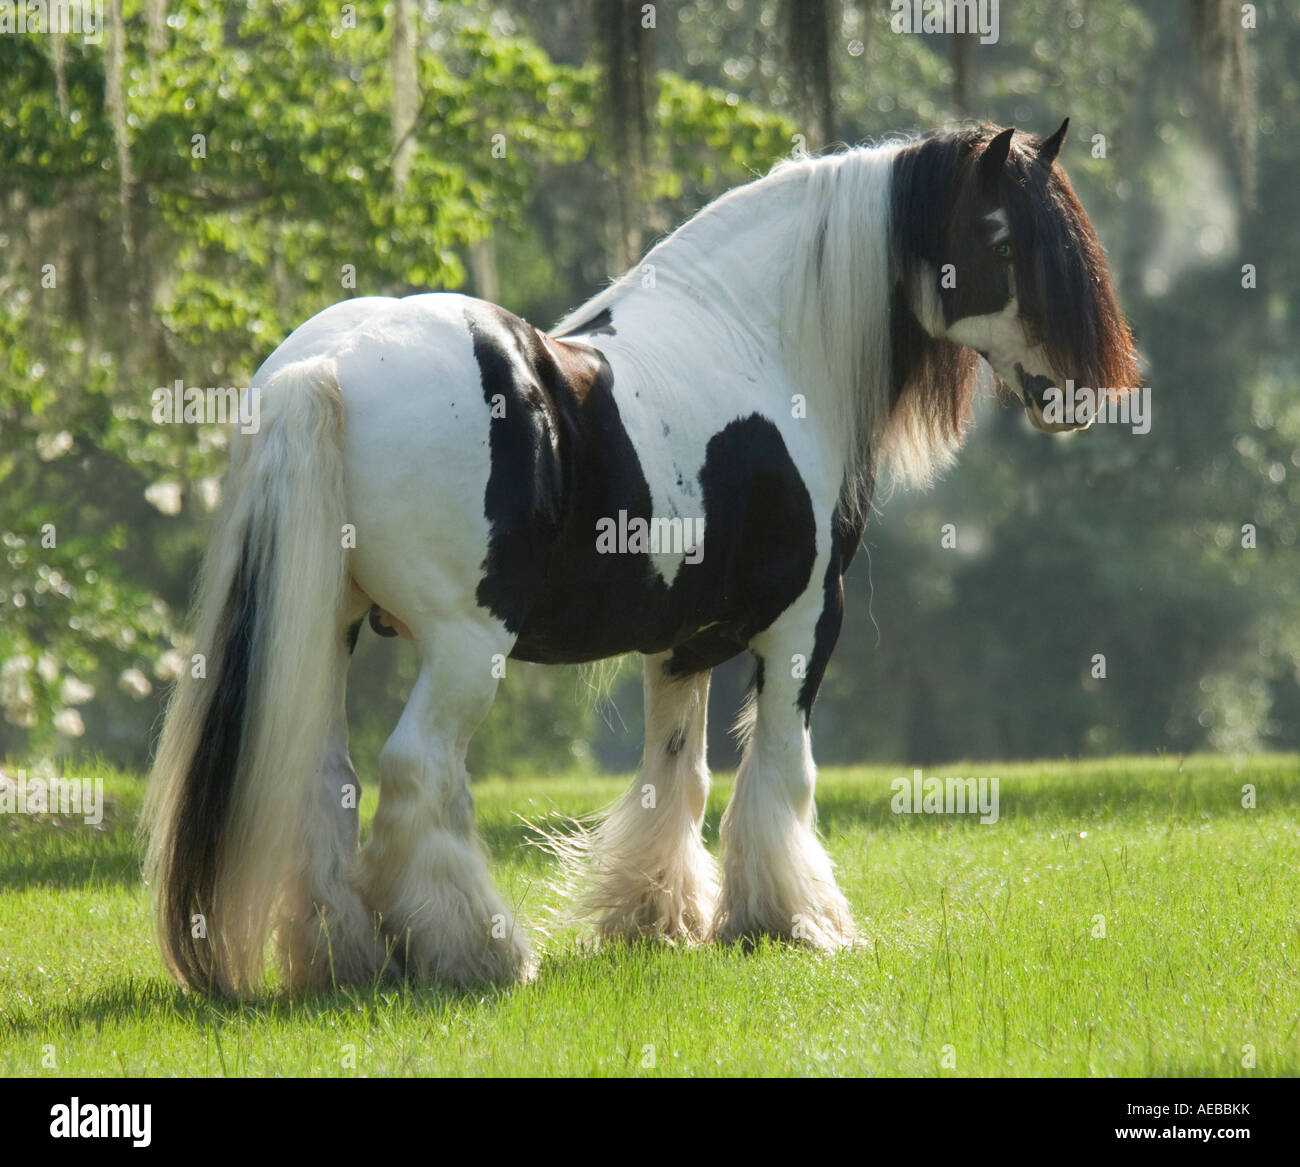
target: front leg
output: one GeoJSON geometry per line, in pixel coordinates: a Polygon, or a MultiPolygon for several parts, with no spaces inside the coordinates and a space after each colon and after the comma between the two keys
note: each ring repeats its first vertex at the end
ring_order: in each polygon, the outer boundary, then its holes
{"type": "Polygon", "coordinates": [[[645,753],[637,778],[589,841],[590,877],[577,905],[579,914],[595,918],[598,934],[605,940],[659,937],[672,941],[692,942],[704,939],[711,928],[716,890],[714,863],[700,836],[710,782],[706,758],[706,718],[710,672],[677,677],[668,671],[671,652],[645,657],[645,753]]]}
{"type": "Polygon", "coordinates": [[[723,880],[714,931],[714,939],[727,944],[764,935],[832,951],[852,944],[856,936],[850,910],[836,883],[829,858],[816,835],[814,801],[816,774],[809,729],[811,707],[839,627],[843,601],[837,566],[828,567],[824,586],[811,588],[767,630],[750,642],[758,667],[752,722],[732,795],[721,824],[723,880]]]}

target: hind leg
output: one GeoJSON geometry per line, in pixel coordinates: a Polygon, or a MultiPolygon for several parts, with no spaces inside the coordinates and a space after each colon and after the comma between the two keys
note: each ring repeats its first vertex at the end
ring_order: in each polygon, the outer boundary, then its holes
{"type": "Polygon", "coordinates": [[[639,775],[596,832],[590,848],[592,863],[590,884],[578,901],[579,912],[594,918],[598,934],[605,939],[653,937],[688,940],[704,940],[711,927],[716,891],[714,863],[702,841],[701,828],[710,780],[706,760],[706,714],[710,673],[706,671],[682,678],[669,676],[665,670],[672,653],[644,657],[646,741],[639,775]]]}
{"type": "Polygon", "coordinates": [[[410,974],[456,985],[529,979],[534,968],[530,945],[490,880],[486,851],[476,833],[465,758],[469,740],[489,710],[497,687],[496,666],[508,656],[513,640],[499,623],[458,620],[411,627],[421,653],[421,669],[401,719],[380,755],[381,793],[370,840],[362,855],[366,904],[381,914],[384,931],[395,941],[395,956],[410,974]]]}
{"type": "Polygon", "coordinates": [[[287,918],[281,924],[281,951],[287,982],[298,989],[371,982],[385,965],[385,948],[373,913],[366,907],[355,883],[359,836],[359,806],[361,787],[349,755],[346,704],[346,673],[353,645],[352,635],[344,634],[339,643],[338,683],[325,765],[315,783],[303,869],[286,906],[287,918]]]}

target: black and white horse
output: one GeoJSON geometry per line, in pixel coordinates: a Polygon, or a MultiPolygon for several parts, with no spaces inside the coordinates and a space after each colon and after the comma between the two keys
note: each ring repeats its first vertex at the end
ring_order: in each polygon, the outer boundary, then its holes
{"type": "Polygon", "coordinates": [[[1099,390],[1135,385],[1134,354],[1096,237],[1056,160],[1067,127],[1043,141],[986,126],[791,162],[714,202],[548,335],[493,304],[453,294],[355,298],[330,307],[297,329],[260,369],[261,429],[235,438],[223,502],[202,575],[195,638],[207,676],[182,680],[170,705],[145,812],[158,933],[171,972],[187,987],[251,993],[263,982],[265,944],[275,932],[290,985],[367,981],[388,963],[447,984],[528,978],[533,949],[494,887],[475,827],[465,762],[467,744],[489,709],[506,661],[579,662],[643,653],[647,736],[641,774],[594,834],[584,903],[602,936],[731,942],[767,934],[833,951],[854,941],[854,924],[815,829],[810,713],[842,620],[842,576],[855,554],[877,480],[923,483],[952,459],[967,425],[979,354],[1020,398],[1040,430],[1048,394],[1067,380],[1099,390]],[[365,615],[378,631],[408,635],[419,649],[419,677],[380,758],[380,800],[368,846],[358,852],[357,777],[348,755],[344,678],[365,615]],[[757,663],[743,757],[721,827],[721,876],[700,836],[706,798],[705,719],[710,668],[747,650],[757,663]]]}

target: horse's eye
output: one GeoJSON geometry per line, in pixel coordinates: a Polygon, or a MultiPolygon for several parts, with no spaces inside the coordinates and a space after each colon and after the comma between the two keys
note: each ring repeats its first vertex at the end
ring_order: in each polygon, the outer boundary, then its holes
{"type": "Polygon", "coordinates": [[[1010,244],[1003,242],[994,246],[994,251],[997,256],[1005,258],[1010,257],[1012,249],[1010,244]]]}

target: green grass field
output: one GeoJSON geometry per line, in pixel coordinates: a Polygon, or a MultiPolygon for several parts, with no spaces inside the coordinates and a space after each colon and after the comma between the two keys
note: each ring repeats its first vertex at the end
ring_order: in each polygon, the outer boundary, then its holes
{"type": "MultiPolygon", "coordinates": [[[[998,776],[1002,819],[986,827],[969,818],[892,814],[889,783],[902,769],[823,770],[819,788],[820,823],[863,934],[862,948],[831,959],[770,944],[755,951],[646,948],[589,951],[571,934],[545,939],[539,979],[531,986],[459,996],[426,985],[239,1004],[184,996],[165,979],[152,945],[132,833],[143,785],[132,776],[102,772],[111,806],[100,829],[8,814],[0,820],[0,1073],[11,1076],[218,1075],[236,1076],[537,1075],[1282,1076],[1300,1072],[1300,758],[1270,756],[1237,763],[1210,757],[935,768],[933,774],[998,776]],[[1254,785],[1257,809],[1242,808],[1242,786],[1254,785]]],[[[552,859],[532,846],[518,814],[539,820],[587,812],[612,800],[625,781],[562,779],[478,784],[476,804],[500,884],[528,921],[546,919],[552,859]]],[[[706,834],[712,844],[731,781],[719,778],[710,802],[706,834]]]]}

